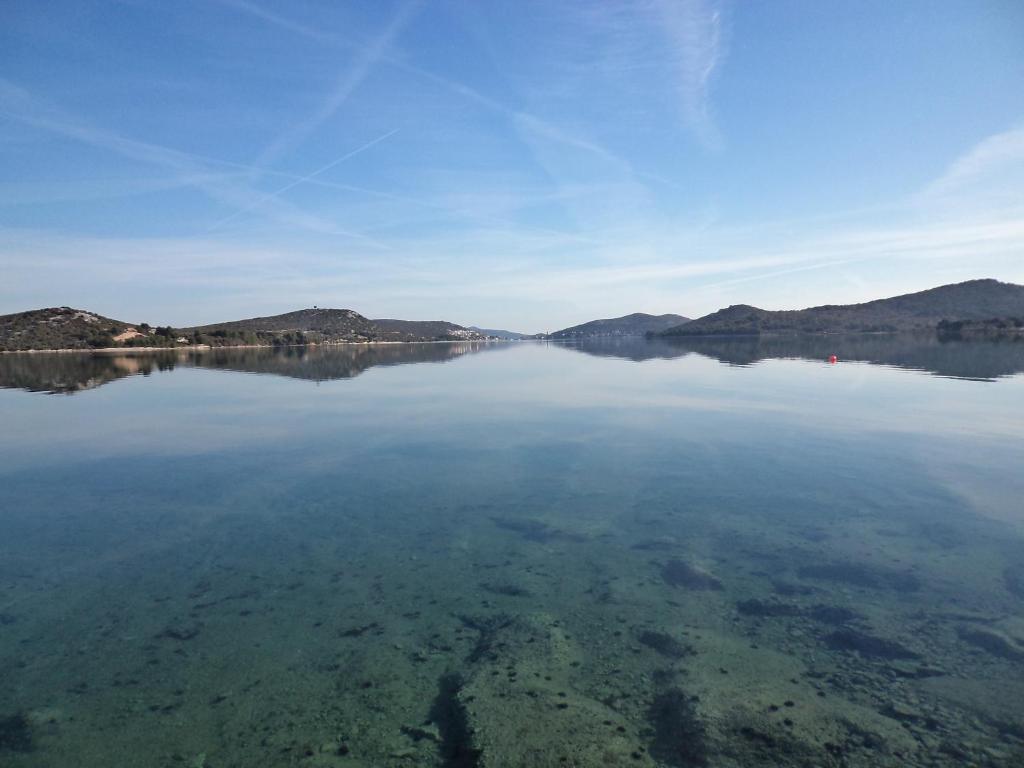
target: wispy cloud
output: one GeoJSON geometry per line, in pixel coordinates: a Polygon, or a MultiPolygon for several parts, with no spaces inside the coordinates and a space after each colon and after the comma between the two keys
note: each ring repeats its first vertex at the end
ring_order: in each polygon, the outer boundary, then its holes
{"type": "Polygon", "coordinates": [[[922,197],[924,203],[955,195],[959,197],[983,195],[986,204],[990,203],[993,194],[1008,195],[1024,204],[1024,125],[985,138],[951,163],[941,176],[925,188],[922,197]]]}
{"type": "MultiPolygon", "coordinates": [[[[418,6],[414,3],[406,3],[388,26],[370,45],[340,36],[328,36],[295,23],[247,0],[218,0],[226,4],[251,14],[290,32],[321,41],[327,40],[356,51],[358,61],[366,62],[365,66],[357,67],[344,77],[338,87],[325,101],[314,115],[295,129],[297,138],[303,138],[310,132],[300,126],[310,125],[314,129],[338,109],[353,91],[344,84],[361,72],[360,79],[365,76],[371,65],[384,64],[430,82],[478,106],[505,117],[514,125],[540,138],[587,153],[637,177],[667,185],[678,186],[675,182],[655,172],[636,170],[631,162],[593,139],[569,130],[548,119],[521,108],[514,107],[487,95],[463,82],[411,62],[394,54],[390,49],[390,41],[409,20],[418,6]]],[[[278,151],[277,145],[286,139],[291,142],[290,131],[270,145],[258,159],[257,164],[263,164],[278,151]]]]}
{"type": "MultiPolygon", "coordinates": [[[[250,206],[261,196],[248,186],[235,183],[228,177],[213,173],[208,164],[187,153],[154,144],[125,137],[111,131],[96,127],[67,113],[6,79],[0,78],[0,104],[4,105],[2,114],[24,124],[58,134],[98,148],[113,152],[130,159],[176,172],[179,180],[194,187],[215,200],[239,208],[250,206]]],[[[324,234],[331,234],[371,241],[365,235],[340,227],[335,223],[305,212],[273,197],[263,207],[271,216],[290,225],[324,234]]]]}
{"type": "Polygon", "coordinates": [[[724,141],[713,115],[712,88],[715,78],[726,59],[727,37],[726,15],[718,0],[634,0],[630,2],[600,4],[586,3],[579,7],[569,6],[585,32],[591,32],[596,38],[593,44],[582,49],[578,55],[586,62],[577,68],[582,75],[598,72],[627,100],[635,93],[647,93],[651,86],[663,88],[667,99],[674,101],[677,118],[705,149],[720,149],[724,141]]]}
{"type": "Polygon", "coordinates": [[[681,112],[685,123],[694,134],[706,147],[716,149],[722,146],[722,137],[714,119],[711,103],[711,87],[714,76],[724,57],[724,19],[722,10],[711,0],[659,0],[657,5],[664,20],[664,27],[677,53],[676,64],[681,112]]]}

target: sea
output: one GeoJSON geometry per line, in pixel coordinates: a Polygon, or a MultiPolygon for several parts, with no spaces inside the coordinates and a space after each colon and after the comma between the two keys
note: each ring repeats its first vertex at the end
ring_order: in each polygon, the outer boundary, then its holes
{"type": "Polygon", "coordinates": [[[0,764],[6,768],[248,768],[262,766],[361,768],[984,766],[1024,766],[1024,342],[883,336],[693,339],[674,343],[637,339],[184,350],[155,354],[0,354],[0,764]]]}

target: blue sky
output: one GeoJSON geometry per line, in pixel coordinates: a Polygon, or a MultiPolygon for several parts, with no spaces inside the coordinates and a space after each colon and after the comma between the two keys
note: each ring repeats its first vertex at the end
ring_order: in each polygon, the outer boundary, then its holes
{"type": "Polygon", "coordinates": [[[428,318],[535,332],[635,311],[698,316],[735,302],[781,309],[868,299],[981,276],[1024,283],[1024,4],[1017,2],[717,2],[713,0],[646,0],[642,2],[273,2],[269,0],[123,0],[119,2],[7,0],[0,7],[0,313],[53,305],[73,305],[121,319],[183,325],[266,314],[315,305],[352,308],[370,317],[428,318]]]}

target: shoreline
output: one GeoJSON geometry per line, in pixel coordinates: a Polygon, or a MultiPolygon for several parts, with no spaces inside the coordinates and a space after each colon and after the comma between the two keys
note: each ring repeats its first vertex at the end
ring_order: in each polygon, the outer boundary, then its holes
{"type": "Polygon", "coordinates": [[[172,347],[108,347],[92,349],[63,348],[57,349],[0,350],[0,355],[73,354],[101,355],[190,351],[204,352],[214,350],[295,348],[300,347],[328,347],[420,344],[506,343],[519,340],[497,339],[458,339],[454,340],[337,342],[302,344],[270,344],[214,346],[208,345],[180,345],[172,347]]]}

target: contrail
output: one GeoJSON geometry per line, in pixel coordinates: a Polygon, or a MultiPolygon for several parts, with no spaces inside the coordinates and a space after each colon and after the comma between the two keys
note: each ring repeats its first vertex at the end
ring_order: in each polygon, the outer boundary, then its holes
{"type": "Polygon", "coordinates": [[[238,216],[275,198],[295,187],[310,180],[349,159],[365,151],[396,134],[400,130],[396,128],[347,153],[307,175],[298,178],[286,185],[272,192],[211,225],[208,230],[218,229],[238,216]]]}
{"type": "MultiPolygon", "coordinates": [[[[180,173],[191,174],[200,180],[193,185],[213,199],[231,206],[244,205],[251,199],[253,189],[202,180],[202,174],[208,172],[207,163],[214,162],[236,167],[245,167],[238,164],[216,161],[154,144],[135,140],[88,125],[39,99],[0,76],[0,117],[7,117],[15,121],[60,134],[97,147],[109,150],[138,161],[169,168],[180,173]]],[[[386,247],[365,235],[344,230],[310,216],[285,211],[277,213],[275,217],[288,224],[318,231],[361,239],[378,247],[386,247]]],[[[290,208],[295,208],[281,200],[280,205],[290,208]]]]}
{"type": "MultiPolygon", "coordinates": [[[[352,39],[339,36],[336,40],[338,45],[371,55],[373,59],[415,76],[429,80],[481,106],[516,121],[532,132],[558,142],[590,153],[615,164],[624,171],[640,178],[678,189],[688,189],[684,185],[655,173],[638,170],[629,161],[596,142],[568,134],[547,120],[527,112],[521,111],[495,100],[460,82],[415,65],[389,53],[386,48],[371,50],[352,39]]],[[[250,0],[218,0],[223,4],[248,13],[292,32],[325,42],[325,36],[319,32],[302,27],[282,17],[270,13],[250,0]]]]}
{"type": "MultiPolygon", "coordinates": [[[[299,145],[341,108],[361,85],[377,64],[387,56],[392,43],[417,10],[418,3],[407,1],[386,27],[366,46],[357,46],[355,60],[351,68],[338,82],[316,111],[305,120],[291,127],[267,146],[256,158],[256,165],[268,165],[283,154],[299,145]]],[[[258,11],[255,6],[240,6],[252,11],[258,11]]]]}

